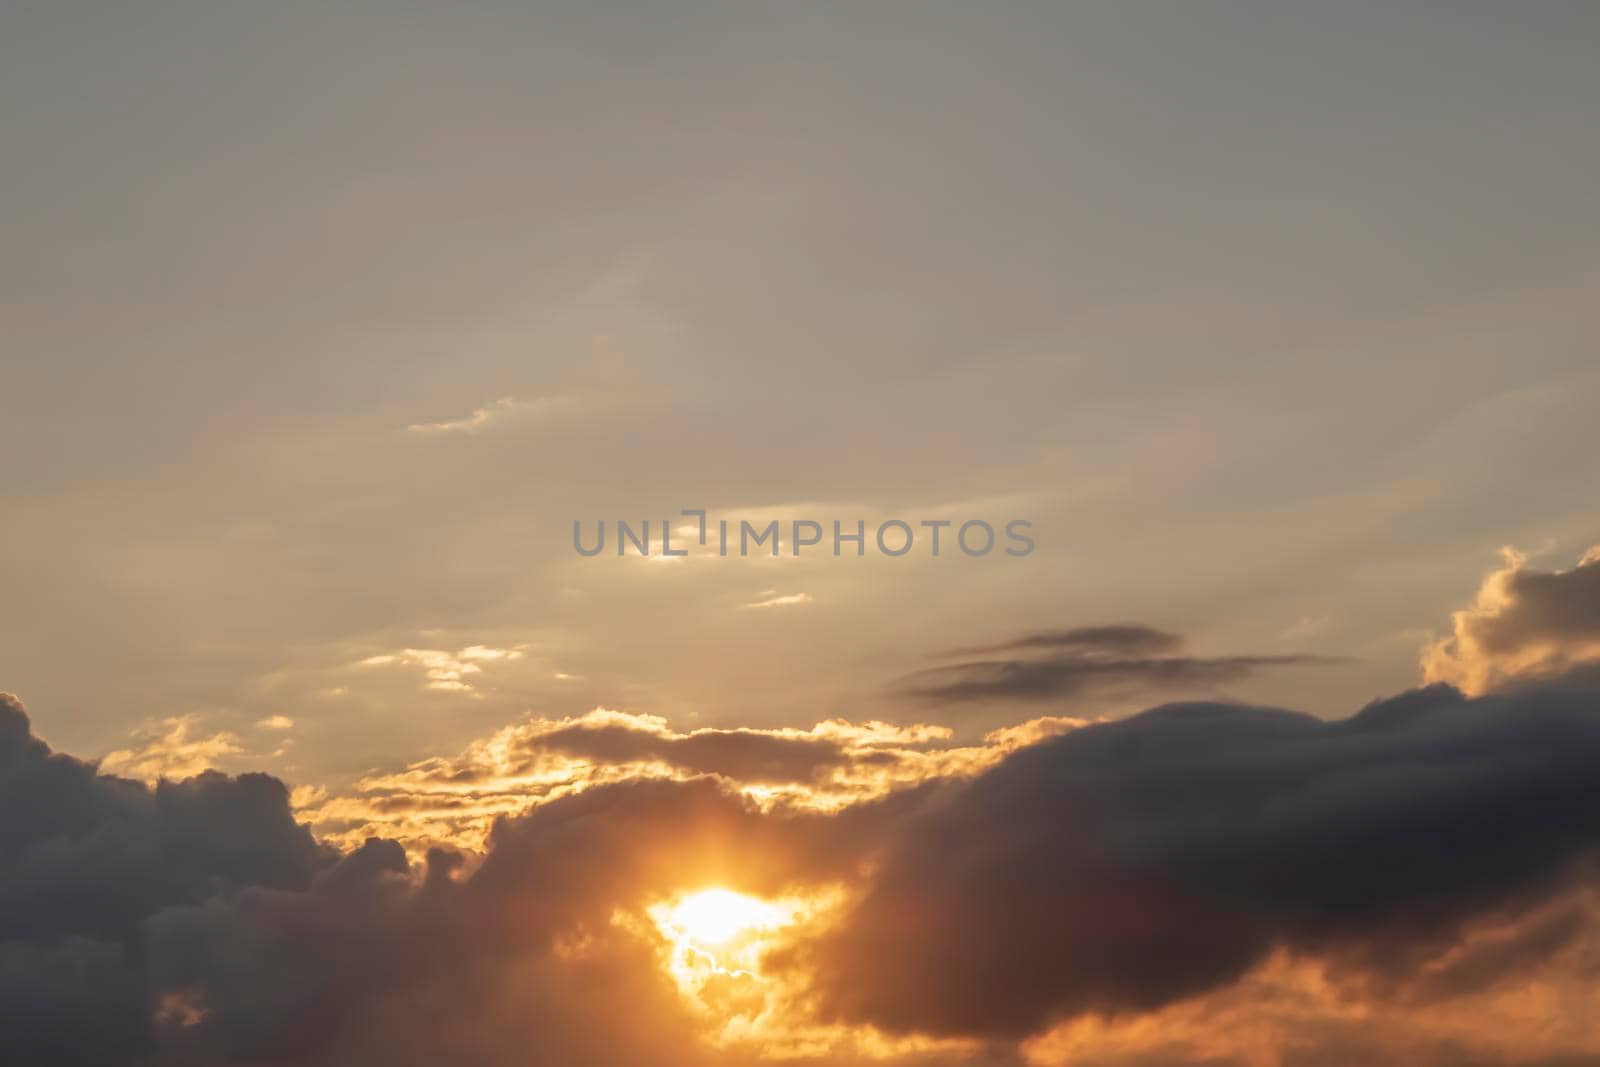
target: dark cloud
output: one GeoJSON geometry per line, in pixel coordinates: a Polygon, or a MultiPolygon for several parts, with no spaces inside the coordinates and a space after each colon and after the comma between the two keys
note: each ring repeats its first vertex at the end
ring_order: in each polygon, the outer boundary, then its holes
{"type": "Polygon", "coordinates": [[[449,1062],[525,1065],[533,1049],[539,1062],[618,1067],[709,1062],[696,1028],[647,941],[614,926],[613,915],[679,889],[711,883],[769,894],[797,881],[848,878],[916,793],[834,816],[765,814],[711,780],[643,780],[595,788],[498,824],[480,861],[437,850],[415,871],[398,843],[374,839],[341,857],[294,823],[283,784],[263,775],[201,777],[151,786],[98,774],[92,765],[53,752],[32,736],[21,703],[6,695],[0,706],[0,986],[0,1063],[122,1065],[312,1064],[344,1067],[449,1062]]]}
{"type": "Polygon", "coordinates": [[[1372,967],[1400,957],[1402,947],[1452,935],[1463,920],[1540,897],[1600,845],[1600,677],[1584,674],[1476,700],[1439,685],[1373,704],[1349,720],[1329,722],[1287,711],[1220,704],[1175,704],[1118,723],[1089,727],[1019,752],[905,831],[848,924],[816,948],[819,993],[837,1015],[900,1029],[940,1033],[1027,1034],[1057,1018],[1095,1011],[1141,1011],[1221,986],[1239,977],[1274,948],[1361,954],[1372,967]]]}
{"type": "Polygon", "coordinates": [[[652,760],[663,762],[688,773],[718,774],[737,780],[756,783],[810,781],[823,770],[849,763],[843,746],[826,738],[781,735],[751,730],[700,730],[684,735],[664,735],[619,725],[588,726],[581,724],[530,738],[530,746],[609,763],[622,763],[652,760]]]}
{"type": "MultiPolygon", "coordinates": [[[[1172,705],[1026,747],[975,778],[929,782],[833,813],[764,810],[714,778],[639,779],[592,787],[497,823],[481,855],[435,850],[415,866],[396,842],[373,839],[341,856],[293,823],[284,785],[266,776],[208,776],[150,787],[104,775],[32,738],[19,702],[0,703],[0,1063],[153,1067],[369,1067],[449,1062],[610,1067],[749,1067],[751,1052],[712,1050],[649,940],[616,920],[677,891],[713,884],[771,897],[801,886],[848,885],[854,891],[837,924],[771,959],[772,975],[799,984],[824,1019],[978,1043],[963,1050],[909,1053],[905,1063],[1018,1063],[1015,1042],[1062,1020],[1161,1013],[1207,997],[1247,1026],[1260,971],[1279,949],[1366,976],[1367,995],[1421,1011],[1489,991],[1556,955],[1585,952],[1572,974],[1596,974],[1594,907],[1573,896],[1600,841],[1600,673],[1579,672],[1472,699],[1445,685],[1416,690],[1334,723],[1287,711],[1215,703],[1172,705]]],[[[1322,1008],[1322,1030],[1272,1030],[1294,1062],[1338,1062],[1341,1049],[1380,1059],[1393,1042],[1322,1008]]],[[[1190,1032],[1181,1048],[1106,1045],[1071,1052],[1071,1063],[1247,1063],[1190,1032]]],[[[1412,1035],[1413,1063],[1518,1062],[1452,1045],[1450,1035],[1412,1035]]],[[[854,1053],[829,1054],[820,1062],[847,1067],[854,1053]]]]}
{"type": "Polygon", "coordinates": [[[404,857],[390,842],[368,842],[298,893],[252,889],[197,906],[164,909],[146,922],[144,948],[155,989],[190,991],[204,1016],[189,1025],[158,1030],[169,1062],[378,1065],[456,1062],[508,1067],[529,1063],[631,1067],[722,1062],[699,1042],[697,1028],[648,943],[612,922],[619,908],[637,910],[654,898],[709,883],[770,895],[799,880],[846,877],[900,817],[893,804],[836,817],[765,815],[706,779],[687,782],[657,780],[598,787],[498,824],[484,856],[470,869],[454,854],[433,852],[421,877],[407,878],[404,857]]]}
{"type": "Polygon", "coordinates": [[[1262,668],[1336,662],[1328,657],[1309,655],[1248,655],[1207,658],[1179,654],[1184,640],[1175,634],[1133,623],[1033,633],[1000,643],[955,650],[946,655],[959,657],[988,656],[916,672],[901,681],[901,689],[910,696],[940,703],[958,703],[1021,700],[1049,700],[1115,690],[1169,691],[1187,688],[1206,689],[1243,680],[1262,668]]]}
{"type": "Polygon", "coordinates": [[[214,774],[154,787],[98,774],[93,765],[53,752],[32,734],[20,700],[0,693],[0,1063],[117,1063],[147,1042],[152,992],[140,977],[140,923],[161,908],[193,905],[246,886],[303,889],[335,857],[292,819],[284,784],[262,774],[230,778],[214,774]]]}
{"type": "Polygon", "coordinates": [[[1067,649],[1127,655],[1171,652],[1181,647],[1184,639],[1179,635],[1139,624],[1117,624],[1036,632],[1000,643],[956,649],[943,654],[947,657],[958,656],[991,655],[1006,652],[1067,649]]]}

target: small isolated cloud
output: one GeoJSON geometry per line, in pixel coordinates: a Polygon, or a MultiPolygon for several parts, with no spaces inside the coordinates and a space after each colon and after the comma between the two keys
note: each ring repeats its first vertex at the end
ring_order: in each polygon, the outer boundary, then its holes
{"type": "Polygon", "coordinates": [[[285,715],[277,714],[258,720],[255,725],[259,728],[270,730],[291,730],[295,724],[293,719],[285,715]]]}
{"type": "Polygon", "coordinates": [[[1058,651],[1066,650],[1096,654],[1151,655],[1172,652],[1183,645],[1183,638],[1179,635],[1140,624],[1113,624],[1107,625],[1035,632],[1002,642],[956,649],[942,654],[941,658],[1017,652],[1058,651]]]}
{"type": "Polygon", "coordinates": [[[414,423],[407,426],[409,432],[427,434],[477,433],[497,424],[520,417],[536,417],[572,406],[574,401],[567,397],[549,397],[521,400],[511,397],[504,397],[476,409],[462,417],[414,423]]]}
{"type": "Polygon", "coordinates": [[[1508,680],[1557,673],[1576,664],[1600,659],[1600,545],[1583,554],[1576,567],[1566,571],[1540,571],[1526,567],[1526,557],[1512,548],[1501,549],[1504,565],[1485,577],[1472,607],[1453,613],[1451,634],[1426,647],[1421,663],[1427,681],[1446,681],[1472,693],[1482,693],[1508,680]]]}
{"type": "Polygon", "coordinates": [[[475,644],[453,652],[443,650],[406,648],[393,653],[374,655],[360,661],[358,667],[400,666],[421,667],[425,673],[425,689],[473,694],[477,691],[469,680],[469,676],[481,674],[485,663],[517,660],[523,658],[523,650],[515,648],[504,649],[475,644]]]}
{"type": "Polygon", "coordinates": [[[997,643],[966,647],[945,654],[961,661],[916,672],[902,680],[902,690],[912,696],[945,704],[1011,700],[1043,700],[1122,690],[1167,691],[1196,687],[1208,687],[1239,681],[1264,668],[1337,662],[1335,658],[1312,655],[1246,655],[1204,657],[1182,654],[1183,637],[1135,623],[1038,632],[997,643]]]}
{"type": "Polygon", "coordinates": [[[190,714],[149,721],[133,732],[134,746],[109,752],[98,763],[103,773],[152,782],[164,779],[186,779],[217,767],[221,761],[244,754],[239,739],[229,731],[197,736],[194,730],[199,721],[199,715],[190,714]]]}
{"type": "Polygon", "coordinates": [[[776,608],[802,605],[813,602],[813,598],[808,593],[779,594],[777,590],[766,590],[761,593],[758,600],[742,605],[745,608],[776,608]]]}

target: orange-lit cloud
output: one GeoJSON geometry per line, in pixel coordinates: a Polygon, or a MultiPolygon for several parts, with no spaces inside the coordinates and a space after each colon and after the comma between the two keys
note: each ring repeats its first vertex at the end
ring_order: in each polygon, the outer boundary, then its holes
{"type": "Polygon", "coordinates": [[[796,606],[812,603],[813,598],[808,594],[803,592],[787,594],[781,594],[776,590],[765,590],[760,595],[760,599],[743,605],[747,608],[762,609],[796,606]]]}
{"type": "Polygon", "coordinates": [[[1018,748],[1083,725],[1084,719],[1046,716],[990,732],[977,744],[956,744],[948,726],[827,720],[807,730],[741,728],[676,731],[661,717],[599,708],[577,717],[526,720],[471,745],[457,757],[432,757],[396,771],[361,777],[351,792],[308,805],[300,814],[332,838],[355,843],[375,833],[424,845],[439,841],[473,849],[481,844],[494,820],[598,785],[641,779],[685,780],[708,775],[764,806],[833,811],[932,780],[974,775],[1018,748]]]}
{"type": "Polygon", "coordinates": [[[509,397],[503,397],[477,408],[463,417],[413,423],[406,428],[412,433],[431,434],[471,434],[486,430],[492,426],[520,417],[534,417],[547,414],[573,406],[574,400],[568,397],[548,397],[525,400],[509,397]]]}
{"type": "Polygon", "coordinates": [[[151,781],[163,778],[187,778],[217,767],[244,753],[239,738],[231,732],[221,731],[209,734],[199,734],[196,729],[201,719],[195,713],[144,724],[135,730],[133,747],[114,750],[101,758],[99,765],[105,773],[151,781]]]}
{"type": "Polygon", "coordinates": [[[1335,959],[1278,952],[1226,989],[1147,1013],[1085,1016],[1056,1026],[1022,1043],[1022,1054],[1029,1067],[1076,1067],[1112,1064],[1188,1067],[1222,1063],[1244,1067],[1284,1067],[1289,1064],[1403,1063],[1417,1067],[1459,1067],[1463,1064],[1586,1064],[1600,1056],[1600,994],[1592,979],[1600,954],[1600,923],[1592,891],[1581,891],[1516,919],[1486,922],[1415,960],[1416,980],[1409,983],[1385,982],[1335,959]]]}
{"type": "Polygon", "coordinates": [[[520,648],[497,648],[474,644],[454,652],[436,649],[405,648],[392,653],[375,654],[360,661],[358,666],[371,668],[397,666],[421,668],[425,677],[424,688],[431,690],[477,695],[471,676],[482,674],[484,665],[521,659],[525,651],[520,648]]]}
{"type": "Polygon", "coordinates": [[[1452,614],[1452,633],[1425,648],[1422,664],[1426,680],[1448,682],[1472,693],[1484,692],[1508,680],[1557,673],[1579,663],[1600,660],[1600,549],[1599,545],[1585,553],[1574,568],[1564,571],[1540,571],[1527,568],[1527,557],[1511,548],[1501,550],[1505,566],[1487,575],[1472,606],[1452,614]]]}
{"type": "MultiPolygon", "coordinates": [[[[1165,705],[1115,722],[1041,716],[965,740],[945,725],[827,720],[806,728],[676,728],[663,717],[603,709],[508,725],[451,757],[430,757],[334,791],[257,774],[170,776],[247,755],[182,718],[107,762],[150,786],[48,750],[13,697],[0,697],[0,837],[0,1005],[14,1011],[0,1037],[5,1062],[140,1063],[140,1067],[221,1067],[245,1061],[329,1067],[445,1062],[521,1065],[532,1047],[552,1062],[630,1067],[751,1067],[778,1062],[834,1067],[1200,1067],[1401,1062],[1431,1067],[1591,1062],[1600,1055],[1593,976],[1600,972],[1600,814],[1592,779],[1600,758],[1600,675],[1581,662],[1560,673],[1543,661],[1477,697],[1440,683],[1377,701],[1341,721],[1228,702],[1165,705]]],[[[1520,620],[1517,633],[1580,633],[1569,604],[1587,594],[1558,572],[1544,591],[1502,575],[1500,597],[1472,622],[1520,620]]],[[[1043,633],[967,654],[1023,655],[1088,641],[1171,649],[1162,632],[1129,627],[1043,633]]],[[[491,662],[466,648],[451,663],[491,662]]]]}

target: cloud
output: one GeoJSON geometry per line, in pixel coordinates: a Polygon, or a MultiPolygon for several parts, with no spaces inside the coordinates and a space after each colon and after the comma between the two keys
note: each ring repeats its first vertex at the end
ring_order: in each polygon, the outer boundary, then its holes
{"type": "Polygon", "coordinates": [[[271,730],[291,730],[295,724],[294,720],[290,717],[279,714],[266,717],[257,721],[255,725],[259,728],[271,730]]]}
{"type": "Polygon", "coordinates": [[[1183,645],[1183,638],[1176,634],[1139,624],[1117,624],[1100,626],[1036,632],[996,644],[973,646],[944,653],[944,657],[959,656],[991,655],[1004,652],[1073,650],[1082,653],[1134,655],[1148,655],[1174,652],[1183,645]]]}
{"type": "MultiPolygon", "coordinates": [[[[1114,723],[1042,717],[965,739],[944,725],[828,720],[806,729],[676,728],[660,717],[607,710],[509,725],[460,752],[367,777],[343,794],[251,773],[140,782],[49,749],[14,696],[0,695],[0,1062],[157,1067],[340,1067],[459,1062],[509,1067],[528,1061],[615,1067],[750,1067],[777,1061],[845,1067],[1194,1067],[1401,1062],[1427,1067],[1519,1067],[1600,1060],[1593,988],[1600,971],[1600,663],[1516,674],[1477,696],[1437,683],[1376,702],[1342,721],[1221,701],[1165,705],[1114,723]],[[685,943],[652,921],[664,904],[707,886],[807,905],[734,971],[704,970],[689,984],[672,969],[685,943]]],[[[1182,644],[1162,631],[1122,626],[1031,635],[957,656],[1174,659],[1182,644]]],[[[195,742],[177,719],[150,732],[151,759],[195,742]]],[[[1505,617],[1529,619],[1525,589],[1512,582],[1505,617]]],[[[1516,633],[1573,634],[1571,603],[1559,626],[1524,624],[1516,633]]],[[[483,663],[506,651],[471,645],[450,660],[483,663]]]]}
{"type": "Polygon", "coordinates": [[[408,432],[426,434],[473,434],[514,418],[546,415],[572,406],[574,402],[570,397],[547,397],[524,400],[508,397],[504,397],[476,409],[464,417],[414,423],[407,426],[408,432]]]}
{"type": "Polygon", "coordinates": [[[1179,654],[1184,642],[1178,635],[1140,625],[1124,624],[1033,633],[1003,642],[958,649],[946,654],[964,661],[915,672],[901,681],[900,690],[911,697],[943,704],[1047,700],[1118,691],[1170,691],[1187,688],[1210,688],[1244,679],[1265,668],[1339,662],[1336,658],[1306,654],[1199,657],[1179,654]]]}
{"type": "Polygon", "coordinates": [[[536,744],[547,750],[606,763],[661,762],[691,774],[715,774],[750,783],[809,782],[826,769],[844,762],[845,752],[838,740],[820,736],[746,730],[699,730],[683,735],[664,730],[642,730],[631,724],[573,725],[541,735],[536,744]]]}
{"type": "Polygon", "coordinates": [[[1596,1041],[1588,1002],[1600,951],[1600,914],[1591,891],[1579,891],[1507,922],[1485,922],[1419,965],[1412,984],[1386,984],[1317,956],[1278,951],[1234,984],[1148,1012],[1079,1016],[1022,1042],[1026,1062],[1034,1067],[1282,1067],[1285,1063],[1313,1067],[1402,1063],[1412,1067],[1571,1067],[1596,1064],[1596,1041]],[[1478,971],[1474,980],[1438,996],[1435,975],[1454,981],[1462,970],[1478,971]]]}
{"type": "MultiPolygon", "coordinates": [[[[397,842],[371,839],[341,855],[318,844],[291,816],[286,787],[266,775],[202,776],[150,786],[97,773],[93,766],[53,752],[33,736],[21,704],[8,694],[0,705],[0,1062],[160,1067],[277,1063],[350,1067],[448,1062],[512,1066],[536,1049],[542,1062],[628,1066],[750,1063],[748,1046],[724,1059],[707,1041],[702,1019],[660,966],[666,937],[618,917],[643,916],[661,896],[712,882],[752,893],[775,894],[788,884],[846,879],[898,817],[880,805],[838,814],[771,815],[712,781],[632,781],[590,790],[497,825],[481,857],[436,850],[415,866],[397,842]]],[[[845,1045],[835,1063],[858,1062],[845,1045]]]]}
{"type": "Polygon", "coordinates": [[[157,1001],[149,981],[141,923],[162,909],[194,906],[241,887],[288,891],[309,886],[316,871],[335,857],[290,817],[285,786],[264,775],[223,776],[210,771],[182,782],[162,781],[153,786],[97,772],[95,765],[54,753],[33,735],[20,700],[0,692],[0,1052],[0,1062],[121,1064],[153,1047],[150,1028],[157,1001]]]}
{"type": "Polygon", "coordinates": [[[162,778],[188,778],[215,767],[230,758],[242,755],[244,751],[236,735],[225,731],[203,736],[193,736],[192,731],[199,721],[199,715],[189,714],[149,722],[134,731],[136,746],[107,753],[98,763],[106,773],[152,781],[162,778]]]}
{"type": "Polygon", "coordinates": [[[908,830],[846,924],[815,949],[818,991],[836,1017],[920,1032],[1024,1036],[1057,1020],[1097,1012],[1145,1012],[1234,983],[1276,949],[1359,958],[1378,970],[1401,965],[1410,951],[1452,939],[1467,920],[1524,905],[1556,891],[1600,845],[1600,794],[1592,786],[1600,758],[1600,676],[1591,672],[1476,700],[1441,685],[1375,703],[1348,720],[1329,722],[1289,711],[1224,704],[1171,705],[1123,721],[1086,727],[1016,753],[908,830]]]}
{"type": "Polygon", "coordinates": [[[519,660],[524,656],[521,648],[503,649],[474,644],[455,652],[435,649],[405,648],[393,653],[377,654],[361,660],[356,666],[371,667],[399,665],[424,668],[425,689],[437,691],[455,692],[477,695],[474,685],[468,680],[468,676],[482,673],[483,664],[519,660]]]}
{"type": "Polygon", "coordinates": [[[368,774],[351,791],[307,805],[302,813],[327,839],[353,844],[375,834],[404,840],[414,852],[440,842],[467,848],[481,847],[496,819],[517,814],[592,788],[638,779],[688,780],[708,775],[760,806],[832,811],[931,781],[956,779],[978,773],[1018,748],[1083,725],[1084,719],[1043,717],[993,731],[974,742],[958,743],[949,727],[827,720],[808,728],[674,730],[662,717],[598,708],[584,715],[557,719],[531,718],[474,743],[457,756],[426,758],[398,771],[368,774]]]}
{"type": "Polygon", "coordinates": [[[1485,577],[1473,606],[1452,614],[1452,633],[1427,647],[1421,663],[1427,680],[1451,682],[1469,692],[1480,693],[1512,679],[1560,672],[1574,664],[1600,659],[1600,548],[1591,548],[1570,571],[1542,571],[1527,569],[1525,556],[1510,548],[1502,550],[1504,566],[1485,577]]]}
{"type": "Polygon", "coordinates": [[[795,606],[811,603],[813,598],[805,592],[781,595],[775,590],[769,590],[762,593],[760,599],[743,605],[743,607],[759,609],[795,606]]]}

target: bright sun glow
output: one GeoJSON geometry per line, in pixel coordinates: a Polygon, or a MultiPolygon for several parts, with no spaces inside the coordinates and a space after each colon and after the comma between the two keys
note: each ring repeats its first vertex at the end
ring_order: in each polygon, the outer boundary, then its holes
{"type": "MultiPolygon", "coordinates": [[[[854,1052],[850,1062],[890,1059],[964,1045],[921,1037],[889,1038],[870,1028],[849,1028],[818,1022],[804,1014],[804,981],[789,970],[765,967],[771,953],[823,931],[845,901],[842,886],[793,887],[782,897],[760,898],[722,887],[705,887],[655,902],[644,910],[650,926],[637,927],[640,933],[658,938],[661,963],[704,1028],[703,1037],[716,1048],[754,1047],[769,1058],[815,1060],[818,1050],[844,1043],[854,1052]]],[[[631,926],[634,917],[625,915],[615,921],[631,926]]]]}
{"type": "Polygon", "coordinates": [[[811,902],[795,898],[765,900],[721,887],[707,887],[649,907],[648,916],[670,947],[666,965],[683,989],[693,992],[717,976],[759,982],[762,956],[815,907],[811,902]]]}
{"type": "Polygon", "coordinates": [[[727,945],[741,935],[774,928],[786,924],[787,916],[778,907],[758,899],[728,890],[717,888],[694,893],[684,898],[666,912],[666,922],[679,930],[696,946],[703,949],[712,949],[727,945]]]}

